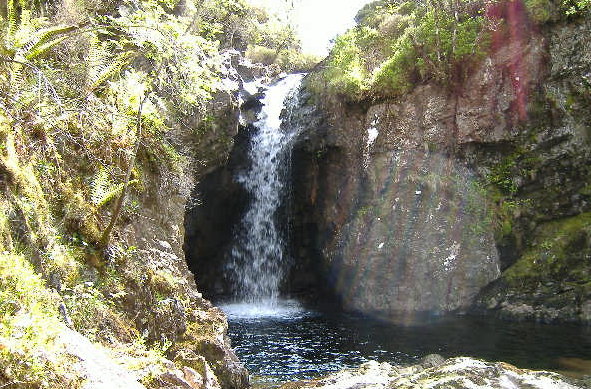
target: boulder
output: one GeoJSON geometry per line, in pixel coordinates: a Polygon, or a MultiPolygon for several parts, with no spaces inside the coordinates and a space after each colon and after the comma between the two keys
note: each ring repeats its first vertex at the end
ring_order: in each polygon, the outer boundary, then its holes
{"type": "MultiPolygon", "coordinates": [[[[582,387],[579,383],[570,381],[559,374],[545,371],[535,371],[520,369],[506,363],[500,362],[493,363],[466,357],[458,357],[440,361],[436,366],[429,367],[429,362],[410,366],[398,366],[372,361],[366,363],[355,369],[344,370],[320,379],[304,382],[289,383],[282,386],[282,389],[310,388],[321,389],[349,389],[373,388],[420,389],[424,388],[439,389],[469,388],[556,389],[574,389],[582,387]]],[[[430,361],[441,358],[430,356],[430,361]]]]}

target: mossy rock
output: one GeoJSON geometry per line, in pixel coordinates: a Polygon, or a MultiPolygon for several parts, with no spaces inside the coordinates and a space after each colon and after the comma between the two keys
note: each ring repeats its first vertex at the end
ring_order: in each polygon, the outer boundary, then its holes
{"type": "Polygon", "coordinates": [[[527,285],[557,281],[566,281],[580,285],[587,284],[591,281],[591,265],[588,260],[591,250],[591,213],[584,213],[576,216],[547,223],[539,226],[536,232],[536,237],[518,261],[504,273],[504,277],[511,286],[527,285]]]}

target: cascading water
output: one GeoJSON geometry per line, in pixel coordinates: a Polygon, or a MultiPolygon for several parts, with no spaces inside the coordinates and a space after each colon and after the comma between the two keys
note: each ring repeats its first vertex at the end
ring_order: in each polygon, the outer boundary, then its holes
{"type": "Polygon", "coordinates": [[[276,308],[279,286],[285,272],[286,264],[283,241],[276,224],[276,213],[280,205],[284,186],[284,169],[288,149],[297,131],[280,129],[282,112],[286,107],[289,95],[296,90],[304,75],[296,74],[288,76],[268,89],[263,101],[263,105],[258,121],[253,125],[259,130],[252,138],[249,156],[251,160],[250,169],[242,173],[238,179],[251,195],[252,202],[237,231],[236,242],[232,250],[228,269],[235,284],[235,292],[237,300],[248,303],[249,307],[257,312],[262,308],[276,308]]]}

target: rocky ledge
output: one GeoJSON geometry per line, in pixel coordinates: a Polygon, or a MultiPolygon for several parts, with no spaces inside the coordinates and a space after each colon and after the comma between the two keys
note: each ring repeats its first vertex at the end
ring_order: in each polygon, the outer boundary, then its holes
{"type": "Polygon", "coordinates": [[[367,362],[356,369],[344,370],[321,379],[309,381],[304,381],[285,384],[281,389],[323,388],[327,389],[370,388],[385,388],[408,389],[430,388],[437,389],[470,388],[528,388],[561,389],[582,388],[587,386],[579,382],[572,382],[559,374],[545,371],[534,371],[521,369],[503,362],[487,362],[467,357],[460,357],[445,359],[438,355],[428,355],[418,365],[404,366],[399,366],[373,361],[367,362]]]}

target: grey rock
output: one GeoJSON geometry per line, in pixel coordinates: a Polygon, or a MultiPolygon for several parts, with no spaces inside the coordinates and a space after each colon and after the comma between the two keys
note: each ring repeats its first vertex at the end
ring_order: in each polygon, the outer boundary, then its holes
{"type": "Polygon", "coordinates": [[[492,363],[465,357],[459,357],[446,360],[437,366],[425,369],[419,365],[411,366],[393,366],[386,363],[380,363],[373,361],[363,364],[357,369],[345,370],[320,379],[306,382],[285,384],[282,389],[311,388],[325,389],[382,388],[413,389],[433,388],[444,389],[482,388],[549,389],[575,389],[581,387],[578,383],[570,381],[558,374],[549,372],[524,370],[502,362],[492,363]]]}
{"type": "Polygon", "coordinates": [[[436,367],[441,365],[446,362],[445,358],[438,354],[429,354],[421,359],[420,361],[420,365],[424,368],[429,368],[436,367]]]}

